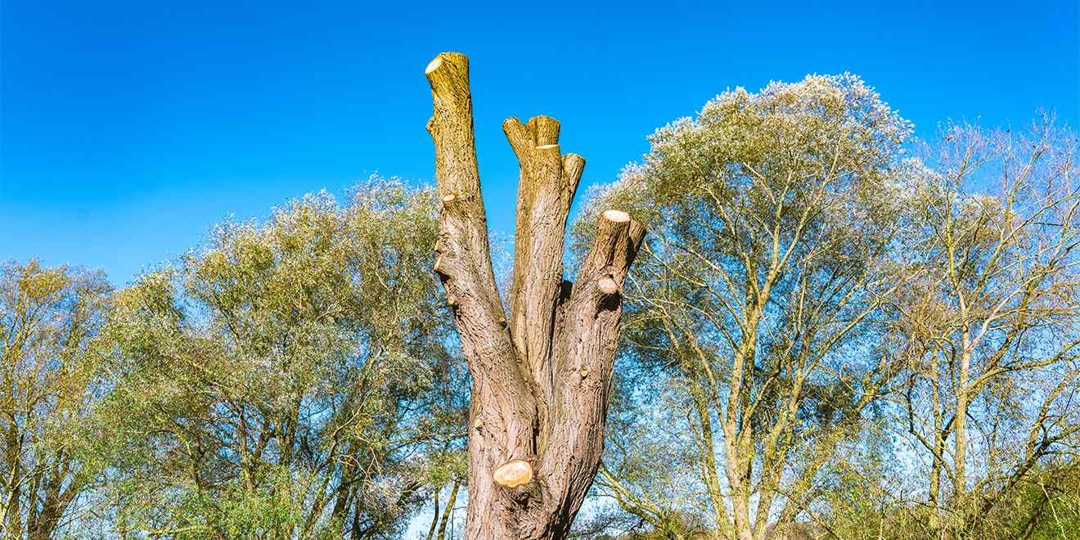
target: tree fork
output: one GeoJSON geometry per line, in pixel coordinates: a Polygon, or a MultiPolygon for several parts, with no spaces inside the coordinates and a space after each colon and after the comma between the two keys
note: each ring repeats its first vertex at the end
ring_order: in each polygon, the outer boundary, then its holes
{"type": "Polygon", "coordinates": [[[441,206],[436,268],[453,308],[462,346],[473,379],[469,442],[467,539],[564,539],[596,473],[603,447],[603,432],[618,334],[623,280],[644,236],[644,229],[624,212],[610,209],[601,215],[595,243],[581,266],[576,285],[562,280],[562,262],[568,213],[586,162],[580,155],[562,154],[558,142],[561,127],[553,117],[537,116],[524,123],[510,117],[502,128],[520,164],[513,277],[509,293],[510,315],[505,314],[495,283],[477,167],[467,57],[458,53],[441,53],[425,69],[432,91],[434,113],[427,127],[435,142],[436,172],[441,206]]]}

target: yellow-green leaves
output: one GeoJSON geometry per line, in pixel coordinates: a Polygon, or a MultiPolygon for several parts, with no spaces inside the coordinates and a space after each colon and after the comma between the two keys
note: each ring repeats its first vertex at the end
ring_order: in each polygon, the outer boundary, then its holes
{"type": "MultiPolygon", "coordinates": [[[[666,383],[690,406],[686,438],[695,442],[690,459],[704,489],[690,496],[710,501],[716,520],[710,528],[747,537],[764,528],[785,496],[789,509],[804,497],[827,457],[860,416],[891,373],[878,363],[873,333],[879,331],[884,297],[904,278],[890,273],[893,241],[905,223],[902,206],[882,203],[901,190],[902,144],[912,128],[856,76],[810,76],[797,84],[773,83],[755,94],[736,88],[707,103],[697,117],[677,120],[653,134],[651,150],[640,164],[625,169],[618,182],[600,192],[585,213],[617,205],[647,224],[651,235],[628,280],[625,334],[629,360],[666,383]]],[[[640,501],[631,510],[646,511],[640,501]]]]}
{"type": "Polygon", "coordinates": [[[112,367],[117,376],[116,387],[107,400],[113,439],[126,441],[111,450],[129,464],[117,469],[116,491],[135,530],[188,526],[199,535],[312,537],[337,531],[352,520],[375,520],[382,534],[390,534],[408,514],[425,479],[413,455],[435,441],[451,440],[461,418],[453,390],[464,372],[451,352],[446,308],[439,299],[431,266],[436,230],[433,192],[374,177],[359,186],[351,203],[343,205],[324,192],[278,206],[266,222],[225,223],[215,228],[208,242],[171,266],[146,275],[119,296],[108,332],[116,346],[112,367]]]}
{"type": "Polygon", "coordinates": [[[59,534],[61,519],[71,503],[97,479],[101,463],[88,458],[87,418],[93,411],[99,373],[94,341],[105,317],[110,289],[101,274],[68,267],[45,268],[33,260],[25,264],[6,262],[0,267],[0,472],[0,528],[16,539],[26,534],[50,537],[59,534]]]}

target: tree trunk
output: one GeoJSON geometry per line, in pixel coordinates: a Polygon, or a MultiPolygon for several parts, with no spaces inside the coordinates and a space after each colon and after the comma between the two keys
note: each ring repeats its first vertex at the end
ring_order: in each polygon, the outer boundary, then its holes
{"type": "MultiPolygon", "coordinates": [[[[931,404],[933,408],[933,451],[929,481],[929,491],[928,496],[930,508],[929,523],[928,523],[930,531],[937,531],[940,526],[940,514],[942,506],[940,496],[941,476],[944,465],[943,458],[945,454],[946,434],[943,427],[944,421],[944,412],[941,407],[941,399],[939,387],[939,358],[935,352],[931,357],[931,381],[932,395],[931,404]]],[[[910,402],[908,407],[915,407],[910,402]]]]}
{"type": "Polygon", "coordinates": [[[433,540],[438,524],[440,516],[440,502],[439,498],[440,492],[442,486],[440,486],[433,490],[433,517],[427,536],[427,540],[433,540]]]}
{"type": "Polygon", "coordinates": [[[525,124],[512,117],[502,125],[522,169],[517,206],[515,253],[509,318],[505,312],[494,280],[476,159],[467,57],[457,53],[442,53],[429,64],[425,72],[433,91],[434,113],[427,126],[435,142],[437,188],[442,203],[435,266],[455,315],[463,352],[473,378],[470,414],[467,539],[564,539],[596,472],[602,452],[605,417],[618,333],[623,281],[645,231],[624,212],[609,210],[602,214],[593,248],[581,265],[576,285],[562,280],[562,261],[567,217],[585,162],[576,154],[560,154],[558,121],[538,115],[525,124]]]}
{"type": "Polygon", "coordinates": [[[440,523],[436,540],[445,540],[447,528],[454,511],[454,507],[456,503],[456,499],[460,484],[456,479],[452,485],[448,502],[440,523]]]}
{"type": "Polygon", "coordinates": [[[964,348],[961,354],[961,364],[956,393],[956,411],[953,420],[954,444],[954,473],[955,503],[962,513],[966,513],[967,485],[966,463],[967,437],[966,427],[967,411],[969,403],[969,392],[970,366],[973,346],[965,329],[963,336],[964,348]]]}

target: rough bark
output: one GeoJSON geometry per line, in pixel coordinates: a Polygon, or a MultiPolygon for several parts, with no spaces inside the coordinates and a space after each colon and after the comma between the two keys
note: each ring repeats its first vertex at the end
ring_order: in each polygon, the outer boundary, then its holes
{"type": "Polygon", "coordinates": [[[563,280],[563,253],[567,217],[585,162],[580,155],[560,153],[558,121],[541,115],[523,123],[511,117],[502,126],[520,165],[513,278],[509,294],[510,312],[508,317],[501,303],[492,268],[476,158],[467,57],[457,53],[442,53],[429,64],[425,72],[432,89],[434,113],[427,126],[435,142],[437,188],[442,202],[436,267],[458,325],[462,349],[473,378],[470,416],[467,539],[564,539],[596,472],[603,449],[603,431],[618,333],[623,281],[645,231],[625,213],[612,209],[602,214],[594,244],[573,284],[563,280]]]}

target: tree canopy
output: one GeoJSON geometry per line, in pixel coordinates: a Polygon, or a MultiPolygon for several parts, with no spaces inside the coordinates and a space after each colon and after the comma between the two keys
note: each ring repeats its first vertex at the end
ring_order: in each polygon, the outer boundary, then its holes
{"type": "MultiPolygon", "coordinates": [[[[688,515],[709,517],[706,529],[727,537],[764,539],[801,521],[839,538],[870,536],[864,524],[911,520],[921,527],[890,531],[898,538],[952,536],[1005,537],[1018,529],[987,516],[1036,465],[1075,468],[1078,331],[1078,194],[1074,138],[1044,118],[1023,134],[948,124],[938,145],[905,144],[912,128],[856,76],[812,76],[793,84],[774,83],[754,94],[737,88],[708,103],[697,117],[678,120],[653,134],[651,151],[596,197],[591,210],[617,202],[634,210],[656,234],[645,243],[643,259],[630,277],[629,316],[626,331],[627,411],[651,395],[691,413],[667,420],[664,445],[676,444],[679,468],[658,469],[640,461],[658,442],[609,432],[613,446],[599,484],[623,509],[670,538],[690,537],[688,515]]],[[[654,418],[629,416],[628,425],[656,428],[654,418]]],[[[578,233],[591,234],[586,218],[578,233]]]]}
{"type": "Polygon", "coordinates": [[[373,180],[359,187],[351,204],[342,208],[325,194],[309,196],[276,210],[267,224],[226,223],[216,228],[207,246],[186,255],[179,264],[150,273],[119,294],[104,333],[115,345],[106,367],[117,386],[101,404],[101,451],[123,465],[109,470],[118,529],[193,538],[384,538],[397,537],[444,464],[439,459],[459,448],[462,397],[457,387],[465,377],[453,352],[446,311],[433,288],[430,249],[436,235],[431,190],[412,190],[395,181],[373,180]]]}

